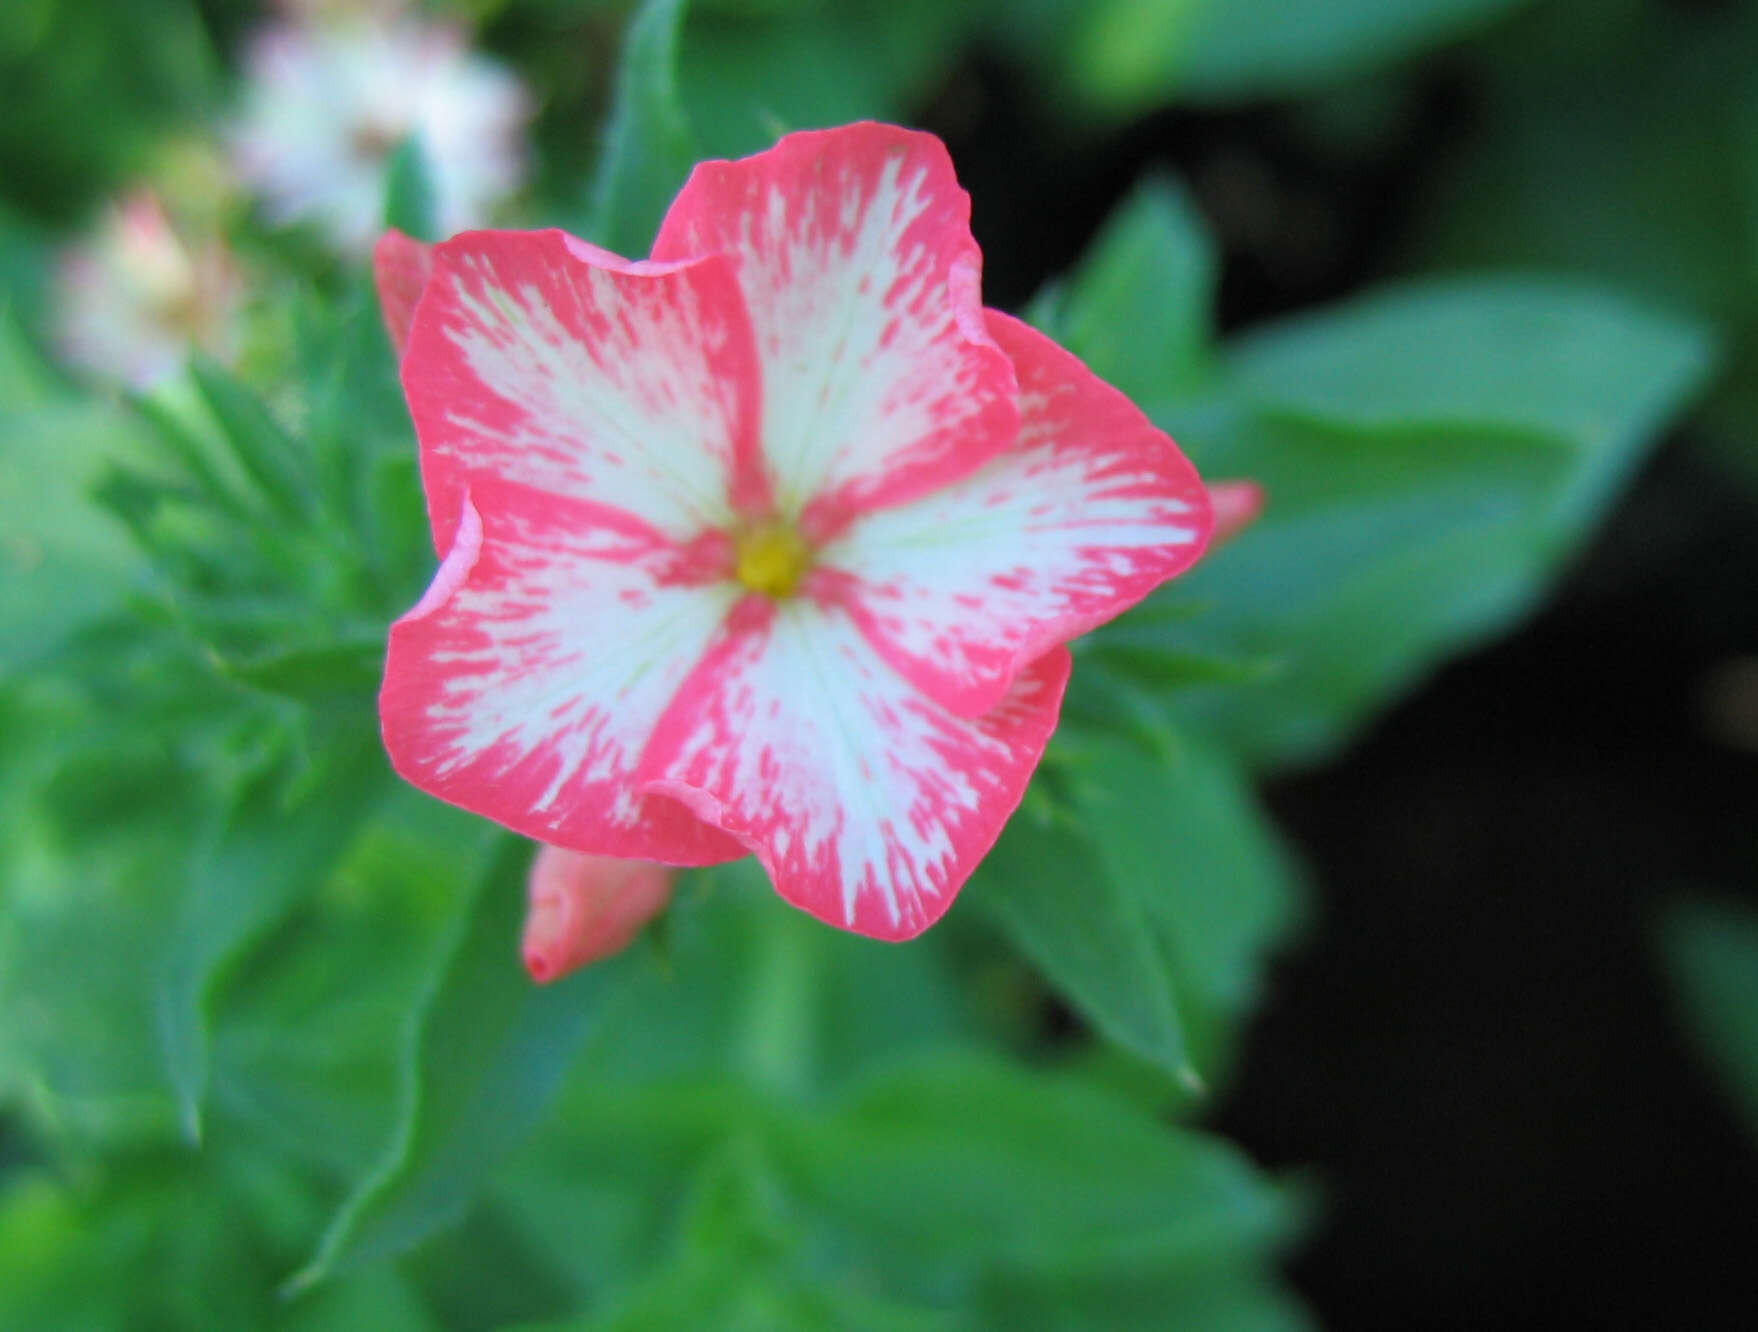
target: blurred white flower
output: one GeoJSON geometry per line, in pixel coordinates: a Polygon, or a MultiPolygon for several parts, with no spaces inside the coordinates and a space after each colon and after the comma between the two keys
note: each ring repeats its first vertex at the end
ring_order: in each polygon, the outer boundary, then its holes
{"type": "Polygon", "coordinates": [[[227,247],[217,236],[194,244],[177,233],[156,194],[141,189],[107,210],[90,238],[64,252],[56,271],[52,317],[55,345],[69,363],[102,378],[144,389],[177,370],[193,347],[225,359],[235,348],[244,283],[227,247]]]}
{"type": "Polygon", "coordinates": [[[364,255],[383,227],[387,165],[401,144],[413,135],[420,144],[433,196],[436,224],[444,235],[486,222],[493,206],[521,184],[525,167],[522,131],[531,107],[521,84],[501,66],[470,51],[460,27],[397,17],[384,6],[363,6],[350,13],[318,7],[258,31],[246,56],[247,94],[240,122],[230,138],[237,171],[260,195],[273,222],[312,221],[343,251],[364,255]]]}

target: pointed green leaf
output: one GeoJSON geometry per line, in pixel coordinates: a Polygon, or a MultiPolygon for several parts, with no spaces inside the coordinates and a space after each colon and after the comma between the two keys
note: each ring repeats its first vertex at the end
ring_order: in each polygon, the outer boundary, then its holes
{"type": "Polygon", "coordinates": [[[175,405],[176,394],[168,390],[157,396],[138,395],[129,400],[133,410],[151,429],[156,440],[193,491],[219,513],[247,521],[252,518],[252,505],[239,494],[239,482],[249,483],[234,461],[229,467],[213,458],[211,444],[194,429],[175,405]]]}
{"type": "Polygon", "coordinates": [[[1334,751],[1373,711],[1399,696],[1440,659],[1503,630],[1538,601],[1566,555],[1580,544],[1663,423],[1704,383],[1713,352],[1702,330],[1589,287],[1556,281],[1501,279],[1415,283],[1256,332],[1230,347],[1221,379],[1206,399],[1165,409],[1159,416],[1207,475],[1248,477],[1262,483],[1269,498],[1263,518],[1208,557],[1166,594],[1180,604],[1203,603],[1207,612],[1182,626],[1129,616],[1107,630],[1107,644],[1278,661],[1279,669],[1256,682],[1181,689],[1165,701],[1172,714],[1259,767],[1312,761],[1334,751]]]}
{"type": "Polygon", "coordinates": [[[192,360],[190,369],[193,380],[238,463],[275,511],[285,518],[297,519],[311,512],[313,497],[312,481],[301,451],[254,393],[217,364],[198,356],[192,360]]]}
{"type": "Polygon", "coordinates": [[[1054,335],[1100,376],[1139,402],[1156,402],[1197,382],[1206,371],[1218,261],[1208,230],[1185,191],[1170,177],[1150,176],[1113,212],[1064,286],[1055,318],[1054,335]]]}
{"type": "Polygon", "coordinates": [[[1410,283],[1254,331],[1228,348],[1229,393],[1255,410],[1369,430],[1452,423],[1545,433],[1565,440],[1576,456],[1568,484],[1555,498],[1560,520],[1577,521],[1604,503],[1654,433],[1702,386],[1715,362],[1715,347],[1705,328],[1581,282],[1533,278],[1459,278],[1410,283]]]}
{"type": "Polygon", "coordinates": [[[1227,1074],[1243,1021],[1257,1008],[1270,956],[1287,943],[1304,918],[1305,896],[1295,863],[1237,767],[1198,741],[1181,737],[1161,751],[1125,739],[1096,738],[1086,756],[1085,780],[1075,783],[1077,819],[1090,836],[1110,877],[1133,885],[1152,936],[1166,961],[1193,1061],[1206,1082],[1215,1083],[1227,1074]]]}
{"type": "Polygon", "coordinates": [[[678,37],[686,0],[644,0],[629,21],[606,143],[598,169],[592,209],[592,240],[616,253],[637,259],[648,252],[665,212],[699,155],[697,142],[678,98],[676,83],[678,37]]]}
{"type": "Polygon", "coordinates": [[[362,632],[345,638],[295,647],[251,658],[215,657],[215,665],[223,675],[249,687],[308,703],[335,700],[372,700],[378,689],[383,671],[384,639],[382,632],[362,632]]]}
{"type": "Polygon", "coordinates": [[[1176,1076],[1187,1092],[1202,1090],[1226,1071],[1239,1025],[1255,1003],[1269,954],[1285,941],[1300,918],[1302,900],[1292,863],[1238,773],[1219,756],[1180,738],[1161,750],[1109,734],[1073,732],[1065,739],[1064,787],[1053,822],[1029,808],[1016,815],[980,871],[976,891],[1054,987],[1107,1038],[1176,1076]]]}
{"type": "Polygon", "coordinates": [[[1028,808],[1016,814],[998,844],[980,867],[974,891],[1001,922],[1016,944],[1053,985],[1108,1038],[1192,1085],[1196,1082],[1176,1004],[1168,959],[1150,932],[1137,885],[1111,875],[1094,845],[1071,818],[1028,808]]]}
{"type": "Polygon", "coordinates": [[[765,1097],[747,1081],[677,1077],[641,1087],[582,1070],[566,1103],[570,1132],[540,1138],[499,1195],[529,1234],[541,1234],[606,1315],[552,1327],[591,1330],[682,1326],[924,1328],[978,1326],[972,1300],[1003,1302],[1034,1288],[1034,1273],[1095,1284],[1106,1272],[1137,1281],[1174,1269],[1194,1283],[1205,1269],[1254,1283],[1267,1300],[1276,1289],[1266,1259],[1300,1221],[1294,1202],[1221,1141],[1177,1126],[1079,1078],[1021,1069],[964,1052],[891,1062],[829,1100],[765,1097]],[[674,1237],[672,1260],[642,1274],[656,1234],[674,1237]]]}
{"type": "Polygon", "coordinates": [[[317,770],[298,781],[290,799],[288,775],[279,763],[252,778],[243,788],[212,845],[197,857],[182,894],[178,917],[156,969],[155,1020],[163,1059],[187,1136],[198,1141],[208,1077],[210,1030],[208,1003],[217,975],[319,883],[344,854],[350,838],[387,782],[387,774],[374,737],[368,732],[314,759],[317,770]]]}
{"type": "Polygon", "coordinates": [[[1703,899],[1685,899],[1673,904],[1664,921],[1661,940],[1682,1015],[1691,1033],[1754,1134],[1758,1134],[1758,912],[1749,907],[1703,899]]]}
{"type": "Polygon", "coordinates": [[[875,1263],[943,1265],[956,1256],[1028,1266],[1131,1251],[1251,1253],[1282,1238],[1290,1219],[1285,1202],[1228,1145],[1202,1134],[1170,1127],[1144,1111],[1077,1081],[1030,1075],[1005,1065],[966,1055],[919,1061],[875,1075],[831,1115],[809,1124],[783,1162],[803,1200],[884,1242],[869,1246],[875,1263]]]}
{"type": "Polygon", "coordinates": [[[591,966],[549,987],[534,986],[520,965],[518,943],[525,903],[525,874],[532,845],[510,837],[484,883],[463,934],[411,1029],[405,1057],[405,1095],[395,1136],[378,1169],[358,1187],[333,1220],[312,1260],[289,1286],[300,1290],[337,1272],[401,1252],[462,1215],[501,1158],[538,1121],[594,1018],[636,961],[627,954],[591,966]]]}

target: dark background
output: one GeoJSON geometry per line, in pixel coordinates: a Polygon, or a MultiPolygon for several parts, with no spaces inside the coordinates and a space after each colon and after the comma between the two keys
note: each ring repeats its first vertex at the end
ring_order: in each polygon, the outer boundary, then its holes
{"type": "MultiPolygon", "coordinates": [[[[1296,1283],[1323,1323],[1336,1328],[1687,1328],[1742,1325],[1758,1307],[1753,1211],[1758,1195],[1758,1154],[1678,1023],[1655,942],[1661,902],[1684,887],[1758,897],[1758,763],[1732,723],[1718,728],[1711,701],[1716,674],[1758,647],[1758,496],[1686,426],[1663,443],[1547,609],[1510,640],[1452,665],[1378,723],[1341,762],[1274,783],[1269,801],[1312,870],[1320,897],[1314,929],[1278,969],[1235,1082],[1210,1122],[1272,1168],[1311,1170],[1324,1200],[1316,1230],[1290,1261],[1296,1283]]],[[[1372,154],[1325,154],[1282,111],[1158,115],[1101,141],[1056,149],[1047,106],[999,61],[961,67],[924,120],[948,139],[971,193],[993,303],[1017,309],[1046,278],[1072,265],[1096,226],[1144,171],[1170,167],[1189,183],[1226,257],[1217,321],[1223,331],[1355,291],[1396,272],[1424,165],[1471,131],[1477,93],[1465,68],[1437,59],[1404,89],[1397,131],[1372,154]]]]}

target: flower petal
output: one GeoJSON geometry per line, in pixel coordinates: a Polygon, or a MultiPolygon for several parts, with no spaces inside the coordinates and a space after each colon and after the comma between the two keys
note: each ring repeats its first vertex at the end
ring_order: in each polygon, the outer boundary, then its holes
{"type": "Polygon", "coordinates": [[[713,252],[734,254],[762,365],[765,451],[777,504],[813,540],[822,540],[862,508],[900,502],[963,475],[1012,441],[1017,422],[1013,370],[984,327],[980,302],[980,253],[969,231],[969,202],[937,137],[866,122],[833,130],[789,134],[768,151],[735,162],[715,161],[698,165],[666,216],[653,250],[655,260],[677,260],[713,252]]]}
{"type": "Polygon", "coordinates": [[[374,245],[372,256],[374,278],[382,315],[396,356],[401,359],[407,346],[410,326],[418,303],[433,269],[433,247],[393,228],[385,231],[374,245]]]}
{"type": "Polygon", "coordinates": [[[757,380],[753,346],[729,260],[712,256],[687,264],[629,263],[554,230],[538,232],[470,232],[434,247],[434,269],[412,326],[401,373],[422,448],[423,473],[437,549],[450,547],[462,492],[497,476],[620,513],[664,537],[682,542],[731,520],[741,468],[756,475],[757,380]]]}
{"type": "Polygon", "coordinates": [[[597,521],[593,507],[491,481],[464,498],[456,541],[424,599],[391,628],[380,710],[386,746],[397,772],[420,788],[534,838],[582,851],[680,864],[709,864],[743,854],[742,848],[668,800],[645,797],[630,780],[651,731],[706,648],[738,594],[722,580],[703,581],[694,567],[700,552],[634,536],[597,521]]]}
{"type": "Polygon", "coordinates": [[[830,924],[889,941],[913,937],[939,918],[1015,809],[1057,721],[1069,669],[1068,653],[1056,648],[1020,674],[1009,697],[983,718],[959,718],[917,692],[878,659],[846,616],[797,597],[778,604],[754,595],[743,602],[656,730],[640,769],[645,789],[671,796],[755,851],[782,897],[830,924]]]}
{"type": "Polygon", "coordinates": [[[1015,363],[1021,387],[1021,427],[1017,445],[970,476],[905,506],[865,515],[822,551],[809,589],[844,604],[878,653],[916,687],[963,716],[979,716],[1007,695],[1017,672],[1048,649],[1109,620],[1193,563],[1204,550],[1211,524],[1209,501],[1193,466],[1130,402],[1052,341],[1011,317],[990,312],[989,328],[1015,363]]]}

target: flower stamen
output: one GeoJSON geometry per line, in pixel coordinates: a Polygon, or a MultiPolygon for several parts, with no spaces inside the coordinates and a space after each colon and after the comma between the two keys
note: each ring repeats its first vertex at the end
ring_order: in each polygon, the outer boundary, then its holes
{"type": "Polygon", "coordinates": [[[774,522],[751,528],[737,536],[735,573],[739,582],[750,589],[778,599],[790,596],[810,564],[810,552],[804,542],[789,524],[774,522]]]}

